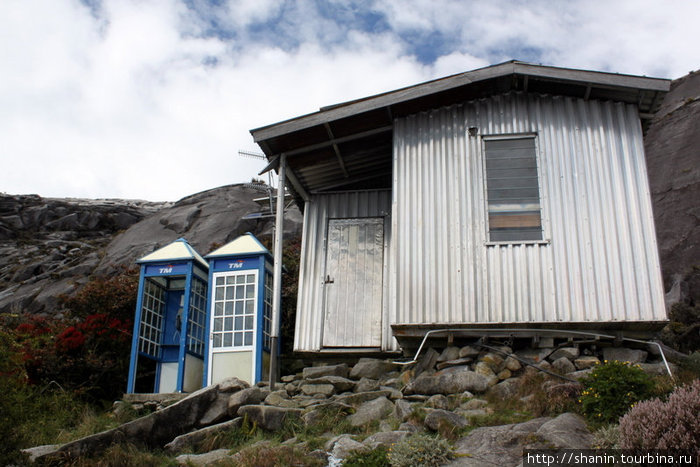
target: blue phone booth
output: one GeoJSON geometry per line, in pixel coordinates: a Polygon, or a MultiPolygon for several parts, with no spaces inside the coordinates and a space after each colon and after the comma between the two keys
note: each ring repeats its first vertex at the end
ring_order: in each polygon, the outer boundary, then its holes
{"type": "Polygon", "coordinates": [[[207,385],[215,384],[229,377],[235,377],[253,384],[268,377],[270,357],[270,336],[272,297],[273,256],[252,234],[247,233],[207,255],[210,266],[209,272],[210,294],[208,302],[208,323],[207,334],[210,338],[205,364],[205,380],[207,385]]]}
{"type": "Polygon", "coordinates": [[[141,265],[139,286],[135,316],[127,393],[159,393],[192,392],[202,387],[206,346],[206,316],[208,264],[184,239],[179,239],[136,261],[141,265]]]}

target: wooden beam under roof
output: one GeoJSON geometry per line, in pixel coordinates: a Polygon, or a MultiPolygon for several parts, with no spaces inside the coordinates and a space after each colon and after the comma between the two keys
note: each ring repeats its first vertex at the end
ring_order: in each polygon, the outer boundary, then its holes
{"type": "Polygon", "coordinates": [[[332,146],[335,144],[340,144],[367,137],[393,130],[393,125],[385,126],[346,136],[332,139],[318,143],[294,149],[294,150],[283,152],[288,157],[292,157],[297,155],[332,146]]]}
{"type": "MultiPolygon", "coordinates": [[[[339,147],[337,142],[332,142],[332,145],[338,161],[338,163],[345,177],[348,178],[349,176],[342,157],[339,147]]],[[[335,140],[335,138],[329,124],[326,122],[324,125],[330,140],[333,141],[335,140]]]]}
{"type": "Polygon", "coordinates": [[[379,173],[375,172],[370,175],[359,176],[341,180],[335,183],[320,186],[313,190],[312,193],[317,193],[322,192],[336,188],[360,182],[374,179],[391,175],[391,170],[382,172],[379,173]]]}

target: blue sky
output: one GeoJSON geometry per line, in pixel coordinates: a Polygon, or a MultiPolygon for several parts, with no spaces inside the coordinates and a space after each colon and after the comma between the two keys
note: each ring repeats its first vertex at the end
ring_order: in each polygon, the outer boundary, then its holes
{"type": "Polygon", "coordinates": [[[557,66],[676,78],[700,67],[700,34],[695,24],[700,17],[700,1],[659,1],[640,0],[530,1],[376,0],[338,1],[304,0],[2,0],[0,8],[0,191],[58,197],[114,197],[171,200],[224,184],[248,181],[261,167],[257,161],[237,157],[238,150],[256,150],[247,130],[310,112],[329,105],[512,59],[557,66]]]}

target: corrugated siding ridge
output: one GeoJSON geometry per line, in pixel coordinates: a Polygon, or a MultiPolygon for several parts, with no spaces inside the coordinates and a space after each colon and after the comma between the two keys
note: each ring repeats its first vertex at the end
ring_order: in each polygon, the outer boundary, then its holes
{"type": "MultiPolygon", "coordinates": [[[[333,218],[380,217],[389,218],[391,211],[391,192],[387,190],[372,190],[368,191],[349,191],[325,194],[315,194],[305,206],[300,268],[299,273],[299,291],[297,301],[297,314],[295,326],[295,336],[294,349],[298,351],[316,351],[321,349],[322,339],[324,298],[322,285],[325,272],[325,254],[328,220],[333,218]]],[[[393,340],[385,324],[388,320],[387,289],[388,281],[384,278],[383,330],[382,343],[383,347],[393,340]]],[[[390,223],[386,220],[384,233],[385,251],[389,251],[388,244],[391,239],[390,223]]],[[[389,260],[385,255],[385,263],[389,260]]]]}
{"type": "Polygon", "coordinates": [[[392,277],[396,280],[395,322],[410,323],[487,322],[665,320],[658,263],[638,115],[633,105],[568,98],[512,93],[421,113],[395,121],[393,239],[392,277]],[[548,244],[485,246],[485,206],[480,136],[496,134],[521,134],[537,134],[544,232],[548,244]],[[479,137],[467,137],[468,127],[478,127],[479,137]]]}

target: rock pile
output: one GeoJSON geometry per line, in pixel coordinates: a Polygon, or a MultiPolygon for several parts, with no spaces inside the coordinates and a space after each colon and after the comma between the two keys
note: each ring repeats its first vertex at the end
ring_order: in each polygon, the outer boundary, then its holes
{"type": "MultiPolygon", "coordinates": [[[[324,449],[314,452],[314,456],[339,460],[358,450],[369,450],[381,445],[389,446],[416,432],[458,433],[479,417],[487,417],[492,411],[490,401],[524,396],[519,384],[524,374],[541,370],[561,374],[572,380],[587,374],[600,358],[588,351],[583,355],[577,347],[567,347],[513,351],[507,346],[489,347],[466,346],[461,348],[449,347],[440,352],[429,349],[417,363],[406,366],[382,359],[361,358],[352,368],[345,363],[308,367],[298,374],[285,376],[273,391],[265,382],[253,386],[234,378],[203,389],[151,414],[111,430],[63,445],[41,455],[83,456],[95,454],[115,442],[131,442],[163,449],[174,456],[217,434],[245,424],[278,433],[290,422],[309,427],[320,423],[329,412],[340,414],[351,427],[370,427],[377,432],[360,443],[352,434],[328,435],[324,449]]],[[[541,418],[511,425],[477,428],[455,442],[456,453],[469,454],[450,465],[481,465],[485,462],[497,462],[501,465],[517,465],[524,448],[552,447],[567,448],[589,448],[593,439],[579,416],[569,413],[553,418],[541,418]]],[[[608,347],[602,351],[601,358],[640,362],[647,371],[655,373],[661,368],[659,363],[642,363],[649,354],[644,350],[608,347]]],[[[236,455],[225,449],[203,454],[181,454],[176,458],[182,465],[202,465],[236,455]]],[[[565,381],[557,385],[550,381],[548,386],[574,386],[578,384],[565,381]]],[[[139,395],[139,403],[148,404],[148,395],[139,395]]]]}

